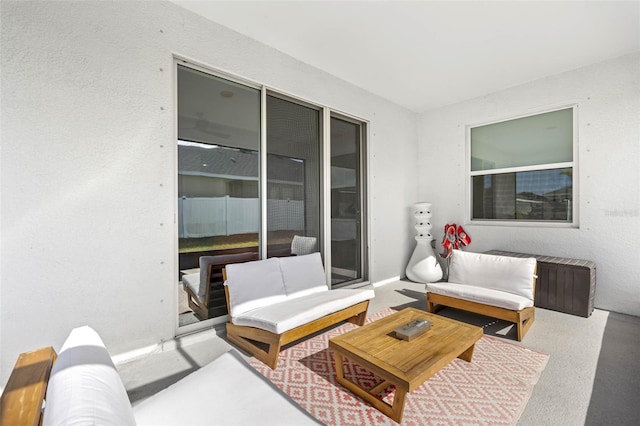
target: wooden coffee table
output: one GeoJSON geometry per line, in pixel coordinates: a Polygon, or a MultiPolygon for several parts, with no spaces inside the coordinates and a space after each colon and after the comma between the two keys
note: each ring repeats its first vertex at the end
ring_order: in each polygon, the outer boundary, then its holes
{"type": "Polygon", "coordinates": [[[407,308],[329,340],[329,347],[333,352],[338,383],[346,388],[398,423],[402,418],[406,394],[417,388],[456,357],[471,362],[475,344],[484,335],[481,328],[432,314],[413,308],[407,308]],[[343,359],[347,358],[381,378],[382,382],[370,389],[365,389],[344,376],[343,359]],[[393,330],[406,324],[415,319],[425,319],[433,324],[427,332],[409,341],[402,340],[395,337],[393,330]],[[377,396],[390,385],[395,385],[395,395],[392,404],[388,404],[377,396]]]}

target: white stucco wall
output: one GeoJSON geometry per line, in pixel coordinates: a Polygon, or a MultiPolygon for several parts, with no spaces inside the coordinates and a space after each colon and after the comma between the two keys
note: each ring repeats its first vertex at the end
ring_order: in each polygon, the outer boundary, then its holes
{"type": "Polygon", "coordinates": [[[445,223],[465,223],[465,184],[467,176],[465,169],[466,126],[494,121],[574,103],[578,105],[578,201],[579,229],[465,225],[466,229],[472,238],[471,251],[483,251],[495,248],[528,253],[554,255],[595,261],[597,270],[596,307],[640,316],[640,279],[638,275],[640,230],[640,83],[640,53],[631,55],[547,78],[476,99],[425,113],[419,118],[419,195],[433,204],[435,237],[440,241],[445,223]]]}
{"type": "Polygon", "coordinates": [[[381,281],[401,275],[412,247],[406,207],[417,200],[416,170],[417,116],[378,97],[167,2],[1,2],[2,79],[1,162],[0,367],[0,385],[4,384],[18,353],[47,345],[58,348],[72,327],[89,324],[99,331],[113,355],[173,338],[177,320],[176,292],[177,262],[175,219],[176,215],[173,54],[177,54],[360,117],[370,122],[369,138],[371,281],[381,281]]]}

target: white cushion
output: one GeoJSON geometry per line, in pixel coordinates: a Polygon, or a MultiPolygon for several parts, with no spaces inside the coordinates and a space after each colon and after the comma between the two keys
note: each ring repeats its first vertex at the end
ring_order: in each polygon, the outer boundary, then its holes
{"type": "Polygon", "coordinates": [[[204,293],[200,294],[200,273],[195,273],[193,274],[187,274],[182,276],[182,282],[186,284],[191,290],[195,294],[203,301],[204,293]]]}
{"type": "Polygon", "coordinates": [[[358,303],[375,297],[374,289],[338,289],[324,292],[315,293],[267,306],[247,312],[239,316],[232,316],[232,322],[237,325],[255,327],[279,334],[358,303]]]}
{"type": "Polygon", "coordinates": [[[134,425],[135,421],[132,409],[125,388],[108,352],[98,334],[91,327],[85,326],[73,329],[61,349],[52,370],[46,395],[46,405],[43,417],[43,425],[119,425],[134,425]]]}
{"type": "Polygon", "coordinates": [[[326,281],[325,273],[320,253],[316,252],[308,255],[287,257],[280,258],[280,267],[286,292],[288,297],[298,297],[317,292],[329,290],[326,281]]]}
{"type": "Polygon", "coordinates": [[[226,265],[226,280],[225,284],[228,288],[229,294],[230,314],[232,318],[245,312],[282,301],[287,298],[280,268],[280,261],[275,257],[270,259],[226,265]]]}
{"type": "Polygon", "coordinates": [[[235,350],[231,350],[162,391],[136,405],[133,410],[138,425],[204,425],[208,424],[229,425],[303,425],[319,423],[285,394],[246,363],[235,350]]]}
{"type": "Polygon", "coordinates": [[[536,264],[536,258],[520,258],[482,254],[453,250],[450,264],[448,282],[459,283],[507,292],[524,297],[532,301],[534,297],[534,275],[536,264]]]}
{"type": "Polygon", "coordinates": [[[427,293],[433,293],[479,303],[511,310],[520,310],[534,305],[532,300],[512,293],[476,286],[447,282],[439,283],[426,283],[427,293]]]}
{"type": "Polygon", "coordinates": [[[304,255],[312,253],[317,251],[317,238],[304,236],[294,235],[291,246],[291,253],[295,255],[304,255]]]}

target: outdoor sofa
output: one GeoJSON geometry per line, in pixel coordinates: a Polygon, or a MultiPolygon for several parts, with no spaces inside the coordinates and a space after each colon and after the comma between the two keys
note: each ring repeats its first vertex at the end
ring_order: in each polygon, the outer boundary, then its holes
{"type": "Polygon", "coordinates": [[[277,366],[278,356],[282,346],[305,337],[339,322],[346,320],[359,325],[364,324],[369,302],[376,295],[372,288],[346,289],[329,289],[320,253],[316,252],[308,255],[266,259],[257,261],[227,265],[224,271],[226,295],[229,317],[226,327],[228,340],[251,354],[274,370],[277,366]]]}
{"type": "Polygon", "coordinates": [[[444,305],[515,323],[517,328],[517,340],[521,341],[532,325],[535,319],[534,294],[535,290],[537,262],[535,258],[518,258],[452,250],[449,267],[448,282],[426,283],[428,312],[435,313],[444,305]]]}

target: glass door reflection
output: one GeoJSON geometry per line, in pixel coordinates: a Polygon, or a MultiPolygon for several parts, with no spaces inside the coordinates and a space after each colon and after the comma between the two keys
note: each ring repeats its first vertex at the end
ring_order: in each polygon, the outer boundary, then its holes
{"type": "Polygon", "coordinates": [[[363,280],[363,250],[364,244],[363,199],[363,169],[362,164],[363,124],[343,119],[332,117],[331,122],[331,278],[333,286],[339,286],[363,280]]]}
{"type": "Polygon", "coordinates": [[[179,298],[179,327],[185,329],[202,321],[225,316],[227,311],[221,270],[224,264],[257,259],[260,237],[260,208],[259,185],[260,161],[260,91],[231,81],[178,64],[178,139],[177,144],[178,204],[179,298]]]}

